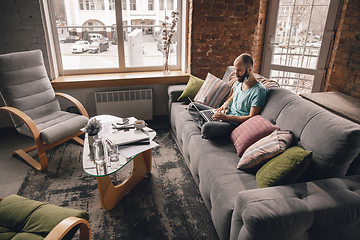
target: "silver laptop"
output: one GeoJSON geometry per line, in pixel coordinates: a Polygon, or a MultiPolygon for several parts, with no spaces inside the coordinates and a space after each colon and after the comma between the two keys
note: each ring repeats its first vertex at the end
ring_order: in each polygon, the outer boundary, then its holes
{"type": "MultiPolygon", "coordinates": [[[[202,110],[200,111],[195,104],[193,104],[195,108],[203,118],[206,122],[214,122],[219,120],[215,120],[211,117],[215,114],[215,110],[213,109],[202,110]]],[[[193,103],[193,102],[188,96],[189,101],[193,103]]]]}

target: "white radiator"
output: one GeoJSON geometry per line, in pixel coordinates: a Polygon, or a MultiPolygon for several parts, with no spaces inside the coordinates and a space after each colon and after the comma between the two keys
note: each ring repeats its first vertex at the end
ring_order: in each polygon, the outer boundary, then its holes
{"type": "Polygon", "coordinates": [[[95,98],[97,115],[107,114],[108,115],[112,115],[120,117],[130,117],[132,116],[138,119],[149,120],[153,118],[153,110],[152,93],[152,89],[143,89],[139,90],[120,91],[104,92],[95,92],[95,98]]]}

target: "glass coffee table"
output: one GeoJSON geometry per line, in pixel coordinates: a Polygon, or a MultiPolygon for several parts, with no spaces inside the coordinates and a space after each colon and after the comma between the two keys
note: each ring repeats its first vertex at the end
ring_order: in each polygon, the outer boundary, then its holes
{"type": "MultiPolygon", "coordinates": [[[[131,157],[127,158],[119,154],[119,160],[116,162],[111,162],[108,160],[103,164],[96,164],[93,155],[93,153],[89,144],[89,137],[86,133],[84,141],[83,158],[83,170],[89,175],[97,178],[100,201],[103,208],[109,210],[113,209],[124,196],[127,193],[138,183],[143,180],[146,174],[151,172],[152,154],[152,149],[150,148],[131,157]],[[110,175],[115,173],[125,167],[129,162],[133,162],[133,168],[131,174],[121,183],[115,186],[113,184],[110,178],[110,175]]],[[[100,119],[103,123],[107,119],[111,121],[115,121],[117,117],[107,115],[103,115],[95,118],[100,119]]],[[[151,139],[152,139],[156,136],[156,132],[149,128],[143,128],[148,132],[151,139]]]]}

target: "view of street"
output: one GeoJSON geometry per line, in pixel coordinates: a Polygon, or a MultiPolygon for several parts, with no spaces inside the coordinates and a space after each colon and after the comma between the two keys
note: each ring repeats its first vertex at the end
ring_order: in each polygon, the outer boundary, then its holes
{"type": "MultiPolygon", "coordinates": [[[[59,42],[60,46],[64,70],[81,69],[111,68],[119,68],[118,51],[118,45],[114,45],[109,42],[109,50],[98,53],[93,54],[88,52],[76,53],[71,53],[71,48],[74,43],[65,43],[59,42]]],[[[143,66],[162,66],[163,62],[163,56],[162,52],[158,51],[157,45],[158,41],[154,39],[153,35],[149,34],[143,34],[143,54],[136,57],[143,57],[143,66]]],[[[129,68],[129,43],[126,39],[124,42],[125,56],[125,65],[129,68]]],[[[171,59],[170,62],[171,66],[176,64],[176,54],[170,54],[171,59]]],[[[59,39],[66,38],[68,34],[59,35],[59,39]]]]}

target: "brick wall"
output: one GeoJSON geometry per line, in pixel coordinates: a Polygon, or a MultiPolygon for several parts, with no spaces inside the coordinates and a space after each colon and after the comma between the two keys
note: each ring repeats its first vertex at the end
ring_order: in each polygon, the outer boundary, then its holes
{"type": "MultiPolygon", "coordinates": [[[[47,60],[47,51],[45,39],[45,34],[42,22],[39,0],[10,0],[6,1],[1,1],[0,16],[0,54],[29,50],[40,49],[43,51],[44,59],[47,60]]],[[[49,71],[49,64],[46,60],[45,63],[48,73],[49,71]]]]}
{"type": "MultiPolygon", "coordinates": [[[[247,52],[253,55],[255,60],[255,72],[260,72],[261,62],[268,5],[268,0],[226,0],[222,1],[210,0],[189,0],[189,31],[188,68],[191,73],[205,79],[208,71],[221,78],[228,65],[232,65],[234,59],[243,52],[247,52]]],[[[337,90],[356,97],[360,98],[360,70],[359,64],[360,50],[358,49],[360,38],[359,12],[360,6],[359,0],[345,0],[336,40],[324,86],[324,91],[330,91],[337,90]]],[[[42,23],[39,0],[10,0],[8,1],[1,1],[0,18],[1,23],[0,28],[0,54],[12,52],[39,49],[43,51],[46,66],[49,73],[49,65],[47,60],[47,51],[45,41],[45,35],[42,23]]]]}
{"type": "Polygon", "coordinates": [[[255,56],[256,68],[260,70],[262,52],[263,36],[265,29],[266,10],[268,4],[268,0],[226,0],[222,1],[210,0],[190,0],[190,16],[189,23],[191,29],[189,35],[189,67],[192,74],[204,79],[209,71],[216,76],[222,77],[227,67],[233,64],[234,59],[241,53],[247,52],[255,56]],[[265,9],[260,12],[260,7],[265,9]]]}
{"type": "Polygon", "coordinates": [[[324,91],[338,91],[355,97],[360,99],[360,27],[359,23],[360,17],[359,11],[360,7],[360,1],[356,0],[345,0],[341,12],[339,24],[337,31],[333,50],[331,56],[325,82],[324,91]]]}
{"type": "Polygon", "coordinates": [[[263,50],[265,39],[265,35],[267,20],[267,16],[268,10],[269,0],[261,0],[260,2],[259,13],[258,24],[257,22],[256,30],[254,36],[254,42],[252,52],[252,54],[254,58],[254,72],[259,73],[261,73],[261,69],[263,50]]]}

